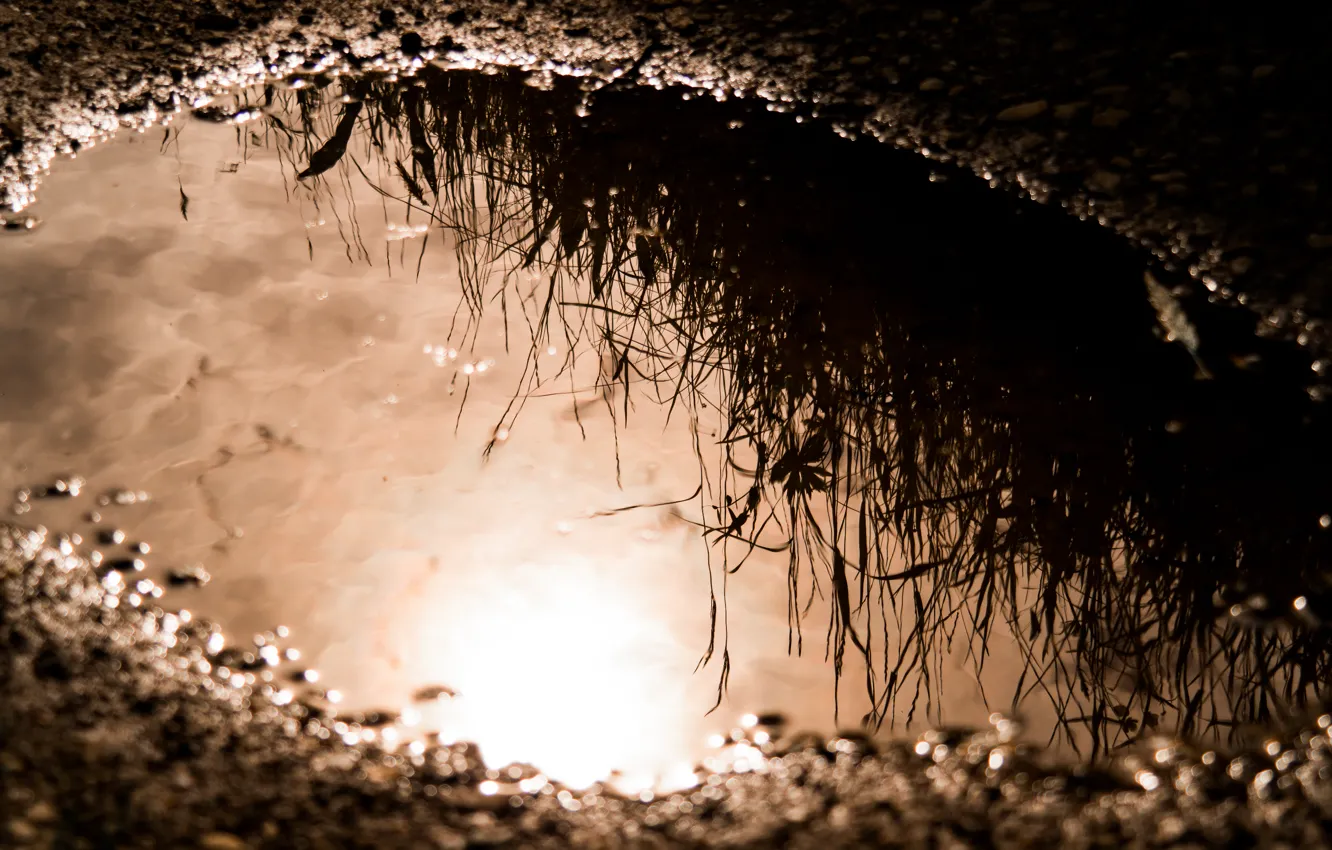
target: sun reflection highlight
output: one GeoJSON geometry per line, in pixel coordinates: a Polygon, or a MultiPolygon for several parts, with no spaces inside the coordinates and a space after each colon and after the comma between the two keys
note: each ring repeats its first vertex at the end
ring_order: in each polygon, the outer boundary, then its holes
{"type": "Polygon", "coordinates": [[[681,708],[660,668],[655,669],[651,659],[667,653],[660,627],[642,596],[632,597],[607,568],[579,555],[542,562],[529,562],[468,588],[464,605],[439,618],[421,618],[420,637],[427,645],[467,640],[466,651],[449,653],[448,666],[440,671],[457,690],[457,697],[421,705],[413,718],[424,728],[438,728],[441,740],[452,739],[452,729],[465,729],[467,739],[477,744],[488,767],[499,768],[518,763],[534,765],[559,784],[578,790],[606,781],[630,795],[692,780],[692,768],[684,764],[658,776],[636,769],[629,775],[615,770],[653,762],[678,720],[681,708]]]}

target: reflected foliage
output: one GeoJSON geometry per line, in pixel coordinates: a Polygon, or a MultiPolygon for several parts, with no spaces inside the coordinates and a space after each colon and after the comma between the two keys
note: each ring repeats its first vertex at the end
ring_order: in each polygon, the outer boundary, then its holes
{"type": "MultiPolygon", "coordinates": [[[[243,142],[277,146],[290,165],[291,186],[336,213],[348,180],[364,178],[411,220],[448,229],[457,241],[471,310],[512,310],[513,344],[531,345],[533,383],[549,340],[593,340],[602,352],[605,395],[617,417],[631,416],[630,387],[695,420],[716,407],[729,427],[714,440],[700,431],[699,453],[720,452],[725,475],[700,483],[709,539],[727,544],[717,574],[743,569],[752,548],[788,552],[792,650],[864,654],[873,723],[937,710],[944,646],[966,646],[980,669],[990,640],[1017,640],[1030,660],[1013,693],[988,695],[1000,710],[1034,693],[1054,701],[1069,740],[1098,754],[1166,726],[1187,734],[1233,730],[1316,696],[1332,658],[1320,620],[1332,535],[1320,528],[1330,464],[1325,413],[1302,388],[1309,364],[1252,334],[1248,321],[1181,289],[1199,327],[1207,378],[1188,351],[1164,341],[1142,283],[1146,262],[1106,231],[986,188],[972,175],[867,141],[852,141],[751,105],[681,100],[680,94],[477,73],[426,69],[410,80],[366,79],[262,94],[266,125],[241,130],[243,142]],[[827,630],[802,616],[813,593],[833,601],[827,630]]],[[[717,607],[726,603],[718,580],[712,648],[723,689],[730,659],[717,607]]],[[[349,256],[370,257],[348,217],[349,256]]],[[[520,391],[505,420],[521,415],[520,391]]]]}

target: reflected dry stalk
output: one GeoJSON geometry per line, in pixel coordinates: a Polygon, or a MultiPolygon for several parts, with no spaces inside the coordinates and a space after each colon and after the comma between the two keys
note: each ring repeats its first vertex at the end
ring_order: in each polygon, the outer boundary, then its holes
{"type": "MultiPolygon", "coordinates": [[[[936,712],[945,647],[961,642],[979,672],[994,632],[1004,623],[1030,659],[1007,701],[1042,692],[1057,707],[1067,740],[1098,755],[1171,722],[1185,735],[1270,720],[1279,706],[1306,702],[1332,671],[1327,632],[1272,615],[1279,627],[1251,628],[1242,619],[1284,609],[1327,575],[1329,543],[1292,469],[1315,478],[1332,464],[1301,418],[1323,415],[1294,405],[1281,382],[1224,369],[1203,386],[1190,356],[1155,339],[1139,261],[1107,236],[1011,202],[963,178],[932,183],[929,165],[729,104],[685,104],[653,92],[582,89],[572,81],[538,92],[519,75],[426,70],[409,81],[370,80],[263,93],[266,125],[237,128],[242,145],[276,145],[292,171],[290,190],[336,218],[351,260],[372,260],[349,203],[351,180],[367,180],[396,214],[445,229],[455,238],[468,296],[457,330],[466,349],[473,315],[503,309],[515,344],[532,349],[523,384],[497,428],[511,427],[529,390],[553,376],[538,355],[552,342],[594,341],[602,354],[604,398],[619,422],[632,414],[629,386],[694,421],[714,405],[730,426],[712,445],[698,433],[698,452],[719,451],[724,475],[702,480],[696,496],[713,519],[702,532],[720,548],[712,606],[713,640],[702,662],[719,661],[719,698],[726,685],[725,581],[755,548],[787,552],[791,651],[807,651],[805,610],[816,593],[834,601],[824,646],[839,668],[848,649],[866,657],[871,724],[936,712]],[[353,125],[369,131],[366,150],[348,146],[353,125]],[[1089,300],[1100,305],[1096,318],[1076,314],[1089,300]],[[1189,422],[1187,441],[1165,423],[1189,422]]],[[[389,266],[420,267],[401,241],[384,248],[389,266]]]]}

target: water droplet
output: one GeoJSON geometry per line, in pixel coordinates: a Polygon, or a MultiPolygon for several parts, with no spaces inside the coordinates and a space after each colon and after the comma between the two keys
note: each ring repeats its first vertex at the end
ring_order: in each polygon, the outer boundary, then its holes
{"type": "Polygon", "coordinates": [[[1134,780],[1143,788],[1148,791],[1153,791],[1161,786],[1161,781],[1159,776],[1150,770],[1140,769],[1134,773],[1134,780]]]}

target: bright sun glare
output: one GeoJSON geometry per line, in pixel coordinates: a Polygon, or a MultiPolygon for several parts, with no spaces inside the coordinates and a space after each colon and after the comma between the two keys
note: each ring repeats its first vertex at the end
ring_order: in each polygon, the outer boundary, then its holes
{"type": "MultiPolygon", "coordinates": [[[[427,710],[423,722],[436,722],[443,738],[464,737],[478,744],[489,767],[501,767],[515,762],[532,764],[568,786],[580,788],[608,778],[616,768],[651,763],[680,717],[679,690],[651,664],[653,649],[663,638],[644,597],[631,598],[587,558],[572,556],[544,563],[526,563],[471,588],[446,620],[451,641],[468,634],[465,650],[450,658],[449,677],[460,697],[427,710]]],[[[693,784],[691,765],[683,763],[656,775],[629,773],[616,782],[628,791],[693,784]]],[[[430,633],[444,620],[421,624],[430,633]]]]}

